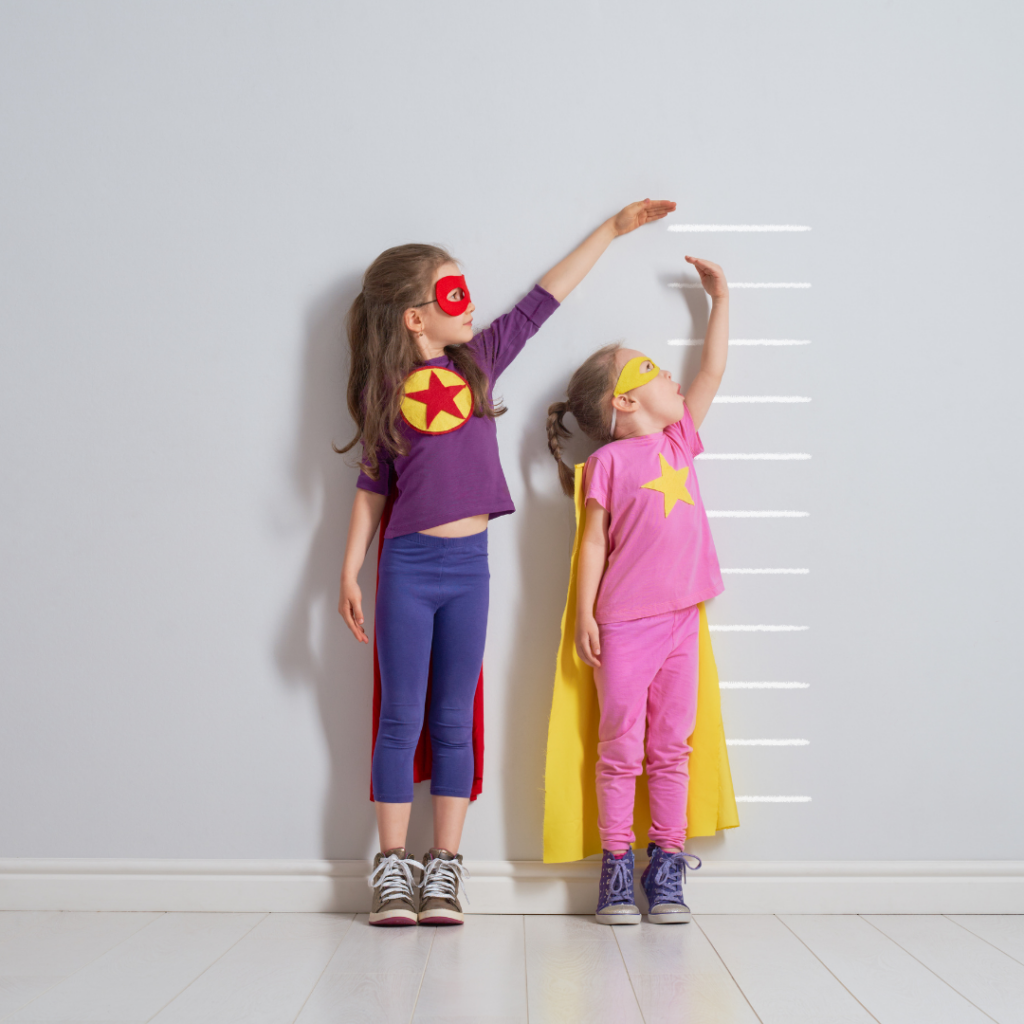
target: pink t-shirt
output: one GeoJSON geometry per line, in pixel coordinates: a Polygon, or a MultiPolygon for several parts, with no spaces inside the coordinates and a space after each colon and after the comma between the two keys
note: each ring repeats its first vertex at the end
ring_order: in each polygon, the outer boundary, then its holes
{"type": "Polygon", "coordinates": [[[694,457],[704,449],[687,408],[683,419],[659,433],[617,440],[597,450],[587,462],[588,499],[592,498],[610,513],[608,566],[600,583],[594,617],[599,624],[624,621],[686,608],[716,596],[724,590],[718,560],[694,469],[694,457]]]}

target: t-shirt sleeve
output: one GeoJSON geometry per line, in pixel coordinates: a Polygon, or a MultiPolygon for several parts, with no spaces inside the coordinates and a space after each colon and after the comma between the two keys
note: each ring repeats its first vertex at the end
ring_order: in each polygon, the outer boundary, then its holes
{"type": "Polygon", "coordinates": [[[392,459],[381,451],[378,456],[378,478],[375,480],[369,476],[361,469],[357,482],[357,488],[386,496],[391,491],[394,480],[394,468],[392,459]]]}
{"type": "Polygon", "coordinates": [[[665,429],[667,433],[676,433],[691,452],[691,455],[695,457],[703,452],[704,448],[698,432],[693,422],[689,408],[684,406],[684,414],[683,419],[665,429]]]}
{"type": "Polygon", "coordinates": [[[491,325],[476,335],[470,343],[470,348],[482,369],[487,373],[490,383],[494,382],[520,352],[528,339],[534,335],[559,305],[558,301],[538,284],[510,311],[497,318],[491,325]]]}
{"type": "Polygon", "coordinates": [[[601,460],[592,456],[588,461],[584,470],[585,478],[589,477],[589,480],[585,500],[593,499],[599,503],[606,511],[610,511],[610,501],[609,497],[611,488],[608,469],[601,460]]]}

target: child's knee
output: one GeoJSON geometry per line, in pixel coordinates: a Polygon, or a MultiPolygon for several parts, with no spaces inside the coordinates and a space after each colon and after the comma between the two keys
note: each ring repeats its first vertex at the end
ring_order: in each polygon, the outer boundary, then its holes
{"type": "Polygon", "coordinates": [[[618,741],[612,743],[598,743],[597,771],[598,777],[625,776],[639,776],[643,770],[644,751],[642,741],[638,743],[625,743],[618,741]]]}
{"type": "Polygon", "coordinates": [[[392,705],[381,709],[377,737],[378,744],[383,743],[387,746],[395,748],[415,747],[418,743],[423,724],[423,706],[403,705],[392,705]]]}
{"type": "Polygon", "coordinates": [[[453,749],[470,747],[472,743],[472,728],[473,722],[472,709],[467,713],[456,709],[442,708],[436,710],[432,708],[429,718],[429,729],[432,744],[436,747],[442,747],[453,749]]]}
{"type": "Polygon", "coordinates": [[[649,777],[661,774],[681,774],[686,772],[691,748],[686,742],[677,741],[652,749],[649,744],[647,755],[647,773],[649,777]]]}

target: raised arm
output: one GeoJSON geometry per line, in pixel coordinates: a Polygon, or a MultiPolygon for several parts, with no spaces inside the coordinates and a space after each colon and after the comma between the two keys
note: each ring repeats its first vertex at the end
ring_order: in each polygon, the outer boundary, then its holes
{"type": "Polygon", "coordinates": [[[663,218],[676,209],[676,203],[672,201],[647,199],[630,204],[599,227],[571,253],[544,275],[538,283],[560,303],[589,272],[614,238],[630,232],[643,225],[663,218]]]}
{"type": "Polygon", "coordinates": [[[380,522],[386,502],[386,495],[357,488],[353,504],[346,550],[341,577],[341,589],[339,603],[339,611],[352,633],[360,642],[369,643],[368,638],[363,628],[362,595],[357,579],[367,551],[380,522]]]}
{"type": "Polygon", "coordinates": [[[700,275],[701,283],[713,302],[702,350],[700,369],[685,395],[686,404],[689,409],[695,428],[699,429],[719,388],[726,367],[729,328],[728,319],[729,289],[724,273],[718,265],[702,259],[687,256],[686,260],[694,266],[700,275]]]}

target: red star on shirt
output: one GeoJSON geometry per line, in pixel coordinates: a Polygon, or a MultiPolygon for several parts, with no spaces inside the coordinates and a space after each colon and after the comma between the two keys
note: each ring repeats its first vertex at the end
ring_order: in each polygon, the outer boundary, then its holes
{"type": "Polygon", "coordinates": [[[431,372],[428,386],[426,390],[415,392],[407,392],[405,397],[426,404],[426,425],[428,429],[439,412],[446,412],[461,421],[465,418],[462,412],[455,403],[454,399],[467,385],[463,383],[449,386],[444,385],[435,373],[431,372]]]}

